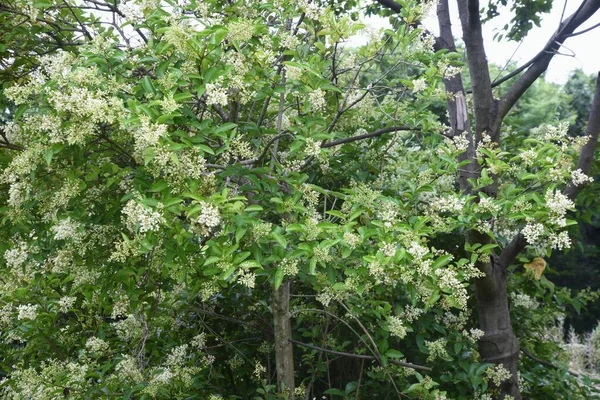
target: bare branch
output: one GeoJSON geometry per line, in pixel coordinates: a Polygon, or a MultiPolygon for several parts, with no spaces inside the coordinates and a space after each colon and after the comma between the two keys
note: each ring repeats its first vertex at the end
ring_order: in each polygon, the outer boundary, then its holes
{"type": "Polygon", "coordinates": [[[398,126],[396,127],[383,128],[373,132],[365,134],[342,139],[322,144],[320,148],[328,148],[333,147],[344,144],[362,140],[380,136],[387,133],[401,131],[410,131],[408,130],[417,131],[421,129],[412,127],[406,126],[398,126]]]}
{"type": "MultiPolygon", "coordinates": [[[[600,0],[584,0],[575,13],[565,20],[553,35],[546,45],[529,63],[527,71],[517,80],[500,101],[494,126],[495,130],[499,130],[502,120],[527,89],[540,77],[542,73],[546,71],[550,62],[562,44],[573,32],[593,15],[600,7],[600,0]]],[[[508,75],[503,81],[513,76],[508,75]]],[[[524,66],[519,69],[523,71],[526,67],[524,66]]]]}

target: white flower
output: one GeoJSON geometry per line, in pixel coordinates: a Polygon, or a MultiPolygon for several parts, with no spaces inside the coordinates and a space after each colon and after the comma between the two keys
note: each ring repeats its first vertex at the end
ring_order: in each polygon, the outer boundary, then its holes
{"type": "Polygon", "coordinates": [[[287,77],[291,80],[299,80],[302,75],[302,70],[301,68],[289,65],[286,65],[286,73],[287,77]]]}
{"type": "Polygon", "coordinates": [[[525,166],[533,166],[536,160],[537,155],[535,151],[531,149],[520,153],[519,156],[522,159],[525,166]]]}
{"type": "Polygon", "coordinates": [[[544,225],[540,223],[529,223],[520,231],[525,237],[527,241],[530,245],[536,245],[544,235],[544,225]]]}
{"type": "Polygon", "coordinates": [[[85,345],[86,348],[90,354],[95,357],[99,357],[104,355],[108,353],[110,349],[109,344],[105,341],[99,338],[95,337],[90,337],[87,341],[85,345]]]}
{"type": "Polygon", "coordinates": [[[18,315],[17,319],[20,320],[35,320],[38,314],[38,305],[26,304],[28,305],[19,305],[17,309],[18,309],[18,315]]]}
{"type": "Polygon", "coordinates": [[[132,199],[128,201],[128,202],[121,212],[126,216],[126,223],[127,227],[131,232],[135,232],[136,228],[138,228],[140,233],[143,233],[151,231],[158,231],[164,220],[160,212],[153,210],[149,207],[143,205],[132,199]]]}
{"type": "Polygon", "coordinates": [[[566,223],[565,215],[568,210],[574,210],[574,203],[567,196],[556,190],[553,191],[549,189],[546,193],[545,198],[547,206],[550,212],[550,218],[549,222],[560,227],[564,227],[566,223]]]}
{"type": "Polygon", "coordinates": [[[51,230],[54,234],[54,240],[61,240],[74,239],[78,238],[79,234],[78,229],[79,231],[80,224],[69,217],[62,220],[52,227],[51,230]]]}
{"type": "Polygon", "coordinates": [[[554,234],[550,235],[550,239],[549,237],[551,247],[554,249],[560,250],[567,249],[571,247],[571,240],[568,234],[568,232],[564,231],[558,234],[554,234]]]}
{"type": "Polygon", "coordinates": [[[581,169],[578,169],[572,172],[572,182],[574,186],[579,186],[584,184],[593,182],[593,178],[588,176],[581,171],[581,169]]]}
{"type": "Polygon", "coordinates": [[[304,150],[304,151],[307,157],[308,156],[316,157],[320,155],[321,147],[320,143],[316,141],[311,138],[307,138],[306,141],[306,146],[304,150]]]}
{"type": "Polygon", "coordinates": [[[207,97],[206,104],[210,106],[213,105],[226,106],[228,103],[228,98],[227,89],[223,87],[217,83],[206,83],[206,91],[205,93],[207,97]]]}
{"type": "Polygon", "coordinates": [[[406,328],[400,318],[394,316],[390,316],[388,319],[388,331],[389,331],[391,335],[396,336],[402,339],[406,336],[407,333],[406,328]]]}
{"type": "Polygon", "coordinates": [[[206,227],[211,228],[217,227],[220,223],[221,219],[218,208],[208,203],[204,202],[200,202],[199,204],[201,208],[200,215],[196,220],[196,223],[206,227]]]}
{"type": "Polygon", "coordinates": [[[123,355],[123,359],[116,365],[115,370],[120,380],[128,382],[137,383],[143,381],[143,377],[138,367],[136,360],[132,356],[128,355],[123,355]]]}
{"type": "Polygon", "coordinates": [[[66,313],[67,312],[73,307],[76,301],[76,297],[68,296],[63,296],[58,302],[60,312],[66,313]]]}
{"type": "Polygon", "coordinates": [[[412,81],[413,87],[413,93],[418,93],[426,89],[427,88],[427,84],[424,78],[420,78],[412,81]]]}
{"type": "Polygon", "coordinates": [[[383,243],[383,244],[380,249],[381,249],[382,253],[387,257],[393,257],[396,253],[397,246],[393,243],[383,243]]]}
{"type": "Polygon", "coordinates": [[[326,106],[325,93],[322,89],[317,89],[310,92],[309,91],[308,97],[310,102],[312,106],[313,111],[317,112],[322,111],[324,110],[326,106]]]}

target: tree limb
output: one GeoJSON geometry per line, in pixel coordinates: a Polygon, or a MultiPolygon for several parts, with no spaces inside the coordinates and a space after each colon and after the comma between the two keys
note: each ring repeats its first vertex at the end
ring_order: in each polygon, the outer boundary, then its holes
{"type": "MultiPolygon", "coordinates": [[[[562,23],[543,49],[530,61],[527,71],[517,80],[503,97],[499,103],[498,114],[496,118],[495,125],[496,130],[499,130],[502,120],[527,89],[540,77],[542,73],[546,71],[550,62],[562,44],[573,32],[593,15],[600,7],[600,0],[584,0],[576,12],[574,13],[562,23]]],[[[502,79],[508,79],[513,76],[509,76],[502,79]]],[[[519,72],[523,71],[523,66],[519,72]]]]}
{"type": "Polygon", "coordinates": [[[396,127],[383,128],[373,132],[361,135],[345,138],[330,142],[322,144],[320,148],[328,148],[333,147],[344,144],[362,140],[380,136],[387,133],[401,131],[407,131],[411,130],[416,131],[420,130],[419,128],[415,128],[407,126],[400,126],[396,127]]]}

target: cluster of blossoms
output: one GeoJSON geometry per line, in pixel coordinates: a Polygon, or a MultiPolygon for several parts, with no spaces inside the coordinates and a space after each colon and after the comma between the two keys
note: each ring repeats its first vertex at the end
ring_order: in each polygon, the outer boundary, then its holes
{"type": "Polygon", "coordinates": [[[210,106],[216,105],[217,106],[226,106],[229,101],[227,88],[223,87],[221,81],[217,81],[216,83],[207,83],[205,95],[206,95],[206,104],[210,106]]]}
{"type": "Polygon", "coordinates": [[[568,210],[574,210],[574,203],[568,197],[557,190],[553,190],[549,189],[546,193],[545,197],[546,203],[550,214],[549,223],[558,227],[562,227],[566,226],[566,220],[565,216],[568,210]]]}
{"type": "Polygon", "coordinates": [[[136,230],[143,234],[144,233],[154,231],[158,231],[164,220],[160,212],[154,210],[147,206],[145,206],[133,199],[130,199],[121,212],[125,215],[125,223],[128,229],[132,232],[136,232],[136,230]]]}
{"type": "Polygon", "coordinates": [[[200,226],[210,229],[217,227],[221,222],[221,217],[218,208],[209,203],[205,202],[199,202],[200,210],[200,214],[195,221],[200,226]]]}
{"type": "Polygon", "coordinates": [[[75,239],[79,237],[80,224],[69,217],[62,220],[51,228],[51,230],[54,234],[54,240],[62,240],[75,239]]]}
{"type": "Polygon", "coordinates": [[[308,98],[312,107],[313,112],[320,112],[325,110],[326,106],[325,92],[321,89],[317,89],[308,93],[308,98]]]}
{"type": "Polygon", "coordinates": [[[361,238],[356,234],[351,232],[345,232],[343,235],[343,241],[350,247],[354,249],[361,242],[361,238]]]}
{"type": "Polygon", "coordinates": [[[425,345],[426,345],[429,351],[428,362],[432,362],[440,358],[444,359],[449,357],[447,350],[446,351],[447,339],[445,338],[441,338],[434,341],[425,341],[425,345]]]}
{"type": "Polygon", "coordinates": [[[17,319],[20,320],[34,320],[37,318],[39,305],[27,304],[25,305],[20,305],[17,307],[18,313],[17,319]]]}
{"type": "Polygon", "coordinates": [[[572,182],[574,186],[580,186],[589,183],[593,182],[594,180],[593,178],[588,176],[581,171],[581,169],[577,169],[572,172],[572,182]]]}
{"type": "Polygon", "coordinates": [[[405,326],[403,322],[400,318],[394,316],[390,316],[387,321],[388,323],[388,330],[390,334],[399,338],[402,339],[407,335],[407,331],[405,326]]]}
{"type": "Polygon", "coordinates": [[[285,258],[279,262],[279,267],[283,272],[284,276],[295,276],[299,273],[298,264],[299,263],[297,259],[291,259],[285,258]]]}
{"type": "Polygon", "coordinates": [[[425,79],[421,78],[412,81],[413,87],[413,93],[418,93],[426,89],[427,87],[427,83],[425,79]]]}
{"type": "Polygon", "coordinates": [[[140,155],[146,148],[156,146],[158,143],[160,138],[167,135],[167,126],[162,124],[154,124],[149,117],[144,116],[140,118],[140,126],[135,131],[134,137],[135,139],[135,150],[137,155],[140,155]]]}
{"type": "Polygon", "coordinates": [[[509,370],[505,368],[503,364],[500,364],[493,367],[488,368],[485,372],[486,378],[490,381],[496,386],[500,386],[503,382],[512,378],[512,375],[509,370]]]}

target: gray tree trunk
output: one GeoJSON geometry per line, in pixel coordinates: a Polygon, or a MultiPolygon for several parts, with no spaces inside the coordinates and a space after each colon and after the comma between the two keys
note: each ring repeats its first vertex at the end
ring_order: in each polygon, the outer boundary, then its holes
{"type": "Polygon", "coordinates": [[[282,283],[280,287],[273,292],[273,306],[272,304],[274,323],[275,357],[278,388],[280,392],[288,394],[288,399],[294,399],[293,393],[295,388],[294,377],[294,361],[292,344],[289,339],[292,339],[292,332],[289,308],[290,296],[290,282],[287,280],[282,283]]]}

